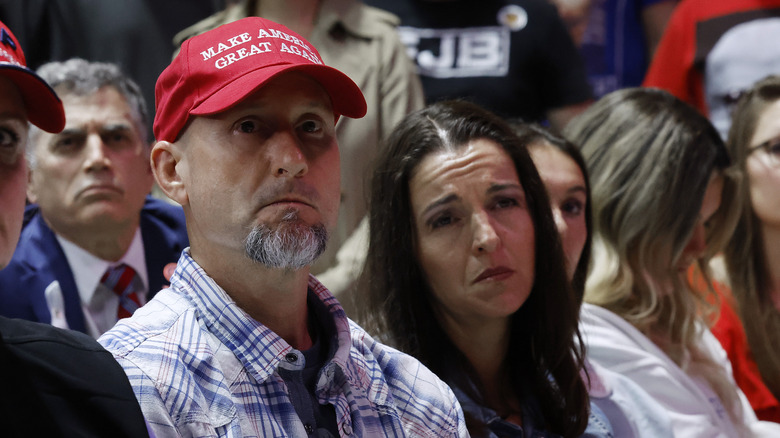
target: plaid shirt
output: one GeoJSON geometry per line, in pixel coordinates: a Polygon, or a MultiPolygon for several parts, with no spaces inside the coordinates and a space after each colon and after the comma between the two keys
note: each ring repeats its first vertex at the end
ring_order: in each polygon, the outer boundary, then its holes
{"type": "MultiPolygon", "coordinates": [[[[168,289],[162,291],[130,318],[124,319],[98,340],[125,369],[146,418],[158,436],[231,437],[306,437],[307,433],[295,410],[278,369],[289,353],[303,355],[269,329],[246,314],[184,250],[168,289]]],[[[334,357],[321,368],[315,393],[320,403],[334,405],[340,435],[364,437],[385,436],[468,436],[460,406],[450,388],[417,360],[377,342],[358,326],[349,320],[332,294],[314,278],[310,276],[309,287],[328,309],[335,323],[339,343],[334,357]]]]}

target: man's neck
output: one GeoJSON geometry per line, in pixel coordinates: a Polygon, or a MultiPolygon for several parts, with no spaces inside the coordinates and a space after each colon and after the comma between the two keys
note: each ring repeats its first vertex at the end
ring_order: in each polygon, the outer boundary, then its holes
{"type": "Polygon", "coordinates": [[[312,343],[308,328],[307,297],[309,274],[309,267],[298,270],[272,269],[252,261],[244,255],[218,256],[213,252],[208,254],[199,252],[195,243],[191,242],[190,255],[208,274],[247,314],[273,331],[297,350],[305,350],[311,347],[312,343]]]}
{"type": "Polygon", "coordinates": [[[319,10],[321,0],[258,0],[255,2],[254,15],[268,19],[284,25],[300,35],[306,39],[310,38],[319,10]]]}
{"type": "Polygon", "coordinates": [[[44,219],[53,232],[80,247],[96,257],[106,261],[115,262],[121,259],[126,253],[131,244],[139,225],[138,221],[114,226],[65,226],[51,222],[44,217],[44,219]]]}

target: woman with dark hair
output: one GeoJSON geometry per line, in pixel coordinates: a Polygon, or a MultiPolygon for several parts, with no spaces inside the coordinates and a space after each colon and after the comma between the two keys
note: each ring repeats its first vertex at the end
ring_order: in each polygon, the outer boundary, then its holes
{"type": "Polygon", "coordinates": [[[734,111],[727,144],[741,180],[740,192],[741,214],[736,228],[723,253],[723,259],[727,275],[719,276],[731,289],[731,293],[725,290],[719,319],[713,329],[728,355],[734,371],[735,379],[750,401],[758,417],[769,421],[780,422],[780,315],[780,217],[780,112],[780,76],[770,76],[758,82],[740,98],[734,111]]]}
{"type": "Polygon", "coordinates": [[[758,422],[735,384],[723,352],[707,326],[708,295],[713,293],[710,286],[704,294],[695,292],[684,274],[694,261],[703,269],[711,256],[721,249],[733,230],[738,211],[735,184],[729,171],[730,160],[724,144],[708,120],[691,107],[662,90],[636,88],[613,92],[598,101],[566,128],[567,138],[580,145],[591,178],[594,219],[591,269],[587,279],[581,321],[589,359],[603,367],[622,374],[646,390],[668,413],[676,437],[723,437],[748,436],[769,426],[758,422]]]}
{"type": "MultiPolygon", "coordinates": [[[[452,386],[461,401],[473,436],[580,436],[589,424],[589,399],[580,371],[582,364],[582,345],[577,326],[578,303],[569,285],[559,239],[545,190],[529,154],[505,122],[474,104],[452,101],[439,103],[407,116],[395,129],[379,161],[373,180],[369,220],[371,230],[367,264],[367,279],[370,289],[363,315],[364,324],[402,350],[417,357],[452,386]]],[[[592,427],[602,426],[601,436],[611,436],[605,418],[593,416],[592,427]]]]}
{"type": "Polygon", "coordinates": [[[527,147],[542,180],[551,202],[551,207],[566,258],[568,276],[572,282],[572,287],[581,301],[588,269],[591,240],[592,218],[590,196],[590,187],[584,160],[577,147],[567,140],[536,124],[529,124],[512,121],[511,125],[523,144],[527,147]]]}
{"type": "MultiPolygon", "coordinates": [[[[592,224],[589,180],[584,159],[574,144],[538,125],[513,122],[511,125],[523,144],[527,147],[547,191],[567,262],[567,273],[576,297],[581,303],[590,260],[591,234],[592,224]]],[[[670,421],[663,408],[640,387],[625,377],[591,362],[585,354],[584,366],[587,374],[584,378],[587,384],[591,402],[598,406],[608,419],[613,429],[614,436],[622,438],[643,437],[652,438],[673,436],[670,421]]]]}

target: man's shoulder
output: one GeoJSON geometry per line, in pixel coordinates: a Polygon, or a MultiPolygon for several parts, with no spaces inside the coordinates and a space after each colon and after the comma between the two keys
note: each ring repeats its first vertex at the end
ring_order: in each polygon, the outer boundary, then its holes
{"type": "Polygon", "coordinates": [[[372,395],[379,403],[387,403],[386,409],[395,410],[408,430],[414,430],[424,435],[436,430],[435,436],[465,436],[465,428],[462,411],[452,390],[440,379],[417,359],[396,349],[377,341],[354,322],[350,322],[352,344],[351,365],[359,369],[348,371],[364,377],[367,381],[359,383],[377,393],[372,395]]]}
{"type": "Polygon", "coordinates": [[[118,357],[132,356],[138,354],[161,358],[173,354],[177,350],[184,350],[192,341],[192,334],[199,330],[197,312],[185,294],[178,293],[174,288],[167,288],[157,293],[153,299],[134,312],[132,316],[121,320],[111,329],[102,335],[98,340],[103,347],[118,357]]]}
{"type": "Polygon", "coordinates": [[[162,227],[169,230],[178,232],[182,231],[186,231],[186,223],[184,213],[181,206],[171,204],[162,200],[147,196],[145,203],[141,211],[141,218],[153,221],[158,226],[162,227]]]}
{"type": "Polygon", "coordinates": [[[69,370],[72,383],[85,375],[79,370],[85,367],[94,368],[98,363],[108,366],[117,367],[115,363],[108,352],[92,338],[85,334],[79,332],[57,328],[47,324],[18,319],[11,319],[0,316],[0,332],[3,354],[14,358],[14,363],[25,368],[26,372],[34,372],[51,375],[67,375],[69,370]]]}
{"type": "Polygon", "coordinates": [[[121,364],[128,376],[142,376],[161,388],[167,386],[174,386],[191,371],[190,362],[195,358],[203,355],[209,334],[203,327],[196,311],[185,295],[176,293],[171,287],[157,293],[153,299],[134,312],[133,316],[121,320],[112,328],[101,336],[97,341],[121,364]],[[165,381],[165,377],[161,377],[161,372],[170,374],[172,381],[165,381]]]}
{"type": "Polygon", "coordinates": [[[59,276],[69,277],[70,267],[54,234],[46,225],[39,213],[35,212],[25,224],[13,256],[8,265],[0,271],[0,313],[9,316],[18,316],[12,310],[23,302],[28,303],[33,297],[38,298],[47,286],[59,276]]]}
{"type": "Polygon", "coordinates": [[[405,378],[420,373],[434,377],[429,381],[437,387],[449,388],[417,359],[377,340],[354,322],[350,320],[350,332],[352,343],[353,357],[363,359],[357,362],[357,366],[374,373],[374,375],[368,374],[369,377],[378,378],[379,373],[390,384],[412,384],[416,382],[404,380],[405,378]],[[404,373],[409,371],[409,375],[404,373]]]}
{"type": "Polygon", "coordinates": [[[26,207],[23,225],[18,244],[14,254],[14,259],[19,260],[27,260],[34,259],[38,257],[45,258],[49,258],[55,256],[45,249],[46,245],[59,245],[56,241],[55,233],[48,227],[41,214],[40,210],[36,204],[32,204],[26,207]]]}
{"type": "Polygon", "coordinates": [[[30,239],[20,239],[20,243],[8,265],[4,269],[0,270],[0,284],[5,286],[0,288],[4,290],[10,288],[10,284],[17,284],[38,283],[47,279],[42,277],[48,277],[51,271],[45,268],[53,263],[62,263],[67,266],[67,261],[59,254],[46,251],[40,246],[38,242],[30,242],[30,239]]]}
{"type": "Polygon", "coordinates": [[[213,424],[223,425],[233,421],[236,414],[236,406],[231,396],[230,387],[239,371],[238,361],[231,351],[223,346],[211,331],[187,296],[173,287],[161,291],[149,302],[136,311],[131,317],[121,320],[97,341],[111,353],[124,370],[136,394],[144,394],[138,398],[144,414],[160,436],[172,433],[173,428],[180,428],[179,433],[191,426],[208,428],[213,424]]]}
{"type": "Polygon", "coordinates": [[[163,272],[166,265],[177,262],[183,250],[189,246],[189,242],[183,210],[180,206],[176,205],[148,196],[140,215],[140,228],[145,256],[151,297],[167,283],[163,272]]]}
{"type": "Polygon", "coordinates": [[[363,38],[373,39],[394,36],[395,29],[400,23],[399,17],[389,11],[365,4],[361,1],[353,0],[333,0],[323,5],[323,11],[330,10],[337,15],[340,22],[347,30],[363,38]]]}
{"type": "MultiPolygon", "coordinates": [[[[85,334],[75,331],[60,329],[47,324],[40,323],[23,320],[11,319],[0,316],[0,332],[3,344],[29,348],[36,345],[57,345],[66,350],[100,353],[105,353],[104,349],[92,338],[85,334]]],[[[51,351],[51,347],[43,347],[42,351],[47,350],[51,351]]]]}
{"type": "Polygon", "coordinates": [[[3,339],[0,343],[0,370],[13,380],[3,385],[6,403],[2,403],[5,414],[13,417],[18,424],[33,435],[56,432],[78,430],[85,436],[97,436],[111,430],[122,436],[148,436],[144,420],[136,399],[125,374],[109,353],[102,348],[93,338],[81,333],[55,328],[49,325],[0,317],[0,333],[3,339]]]}
{"type": "MultiPolygon", "coordinates": [[[[92,368],[96,362],[116,366],[110,355],[96,340],[81,332],[57,328],[48,324],[18,319],[12,319],[0,316],[0,335],[2,339],[1,343],[6,351],[12,352],[19,362],[45,369],[57,364],[56,368],[65,367],[75,372],[79,367],[88,364],[92,368]]],[[[72,377],[83,374],[76,372],[72,377]]],[[[63,372],[57,371],[52,368],[53,372],[63,372]]]]}
{"type": "Polygon", "coordinates": [[[189,245],[185,218],[182,207],[148,196],[141,212],[140,228],[144,239],[144,246],[148,245],[155,251],[161,251],[172,252],[171,256],[174,256],[174,260],[169,260],[169,255],[165,254],[165,262],[175,262],[183,249],[189,245]]]}

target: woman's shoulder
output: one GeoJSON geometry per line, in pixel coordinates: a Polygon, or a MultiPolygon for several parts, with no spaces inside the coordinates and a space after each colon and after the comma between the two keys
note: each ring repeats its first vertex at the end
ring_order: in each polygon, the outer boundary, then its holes
{"type": "Polygon", "coordinates": [[[648,370],[653,369],[666,375],[684,378],[684,374],[674,362],[649,338],[620,316],[604,308],[584,303],[580,315],[580,328],[586,346],[588,359],[607,369],[626,375],[637,373],[640,380],[646,375],[648,370]]]}
{"type": "MultiPolygon", "coordinates": [[[[646,336],[617,315],[605,309],[594,306],[586,306],[581,313],[583,337],[586,345],[588,359],[605,368],[626,378],[645,391],[666,413],[677,436],[729,436],[729,432],[723,433],[718,429],[731,427],[717,396],[703,379],[690,376],[646,336]]],[[[701,348],[708,350],[712,345],[712,336],[708,330],[702,330],[701,348]]]]}
{"type": "Polygon", "coordinates": [[[648,347],[655,347],[651,340],[630,323],[617,314],[605,308],[593,304],[583,303],[580,313],[580,326],[586,345],[595,344],[604,348],[627,349],[638,349],[642,351],[647,351],[648,347]]]}
{"type": "Polygon", "coordinates": [[[586,359],[585,366],[587,370],[589,382],[589,392],[591,403],[599,407],[609,420],[615,437],[662,437],[673,436],[670,418],[663,407],[641,387],[628,378],[586,359]]]}

